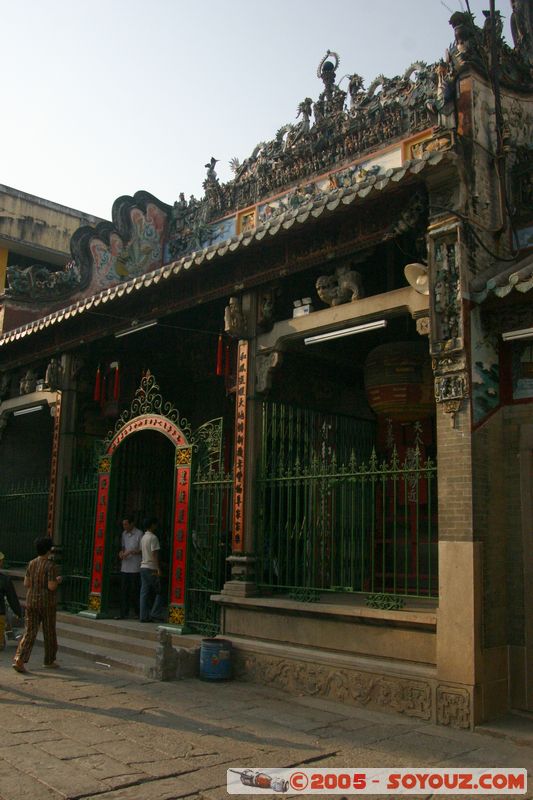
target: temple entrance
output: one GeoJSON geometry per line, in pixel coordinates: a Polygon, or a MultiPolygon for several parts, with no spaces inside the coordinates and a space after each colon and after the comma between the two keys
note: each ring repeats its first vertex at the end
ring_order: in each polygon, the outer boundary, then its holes
{"type": "Polygon", "coordinates": [[[123,412],[110,435],[104,442],[104,451],[98,463],[98,483],[91,582],[87,613],[91,616],[108,615],[114,599],[112,578],[117,549],[117,524],[126,511],[139,515],[152,514],[161,516],[161,539],[166,550],[160,555],[168,561],[168,610],[167,621],[181,629],[185,628],[185,595],[189,531],[191,472],[193,455],[192,434],[189,426],[172,404],[163,400],[154,376],[148,372],[143,378],[129,409],[123,412]],[[120,507],[127,503],[134,506],[127,509],[120,507]],[[167,445],[156,440],[167,440],[167,445]],[[130,439],[134,444],[126,446],[130,439]]]}
{"type": "Polygon", "coordinates": [[[108,609],[110,613],[118,611],[120,599],[120,563],[117,556],[121,543],[122,520],[126,514],[134,517],[136,527],[144,531],[144,521],[153,515],[159,519],[158,537],[161,545],[160,558],[164,596],[168,597],[168,581],[171,546],[175,448],[166,437],[155,431],[140,431],[124,441],[117,451],[113,465],[112,490],[108,523],[109,572],[108,609]]]}
{"type": "Polygon", "coordinates": [[[93,617],[113,615],[120,606],[120,567],[118,557],[124,514],[131,514],[140,528],[146,517],[156,516],[160,524],[157,532],[161,545],[160,559],[168,604],[167,622],[184,633],[191,630],[216,634],[218,628],[218,609],[211,601],[211,595],[219,592],[225,580],[226,558],[231,537],[229,526],[232,490],[232,479],[229,469],[230,451],[223,447],[223,418],[213,419],[193,431],[172,404],[164,401],[154,377],[148,372],[136,392],[130,408],[121,415],[113,432],[104,443],[104,451],[99,460],[92,568],[87,611],[80,612],[93,617]]]}

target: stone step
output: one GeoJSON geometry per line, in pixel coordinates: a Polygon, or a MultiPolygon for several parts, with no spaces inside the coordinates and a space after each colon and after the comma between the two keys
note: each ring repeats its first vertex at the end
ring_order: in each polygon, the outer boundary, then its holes
{"type": "MultiPolygon", "coordinates": [[[[58,659],[61,663],[61,654],[64,653],[85,659],[104,668],[115,668],[143,676],[150,676],[150,670],[155,666],[155,645],[153,655],[149,657],[144,655],[130,654],[122,650],[118,650],[93,644],[63,636],[58,628],[59,648],[58,659]]],[[[36,644],[42,645],[42,634],[39,634],[36,644]]]]}
{"type": "MultiPolygon", "coordinates": [[[[137,620],[124,620],[94,619],[59,611],[57,618],[57,630],[59,645],[58,661],[62,652],[87,659],[106,668],[117,668],[144,676],[149,675],[156,662],[156,651],[158,644],[158,623],[141,623],[137,620]]],[[[199,646],[203,637],[199,635],[185,635],[173,634],[172,643],[175,648],[193,648],[199,646]]],[[[42,632],[36,641],[42,645],[42,632]]]]}
{"type": "MultiPolygon", "coordinates": [[[[58,626],[64,623],[70,626],[75,626],[86,631],[112,633],[116,635],[134,638],[145,641],[158,642],[158,623],[142,623],[137,620],[132,619],[118,620],[101,618],[95,619],[65,612],[58,612],[57,617],[58,626]]],[[[193,634],[181,635],[177,633],[173,637],[173,645],[181,647],[194,647],[198,645],[203,636],[193,634]]]]}
{"type": "Polygon", "coordinates": [[[57,632],[60,643],[65,639],[100,648],[103,652],[111,649],[123,651],[130,654],[152,657],[157,646],[157,631],[151,636],[139,637],[134,631],[132,635],[128,630],[113,631],[110,627],[101,626],[87,627],[71,624],[62,620],[57,622],[57,632]]]}

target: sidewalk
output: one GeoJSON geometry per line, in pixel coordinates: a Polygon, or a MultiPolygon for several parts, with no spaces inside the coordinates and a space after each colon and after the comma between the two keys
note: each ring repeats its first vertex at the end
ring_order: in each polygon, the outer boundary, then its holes
{"type": "MultiPolygon", "coordinates": [[[[70,656],[61,658],[62,670],[52,671],[41,667],[42,649],[35,647],[28,676],[15,673],[10,666],[14,649],[12,642],[0,656],[0,800],[168,800],[182,798],[193,800],[219,800],[226,797],[226,770],[232,766],[261,768],[312,765],[324,767],[370,767],[449,766],[524,767],[533,772],[533,738],[529,718],[515,728],[512,719],[489,727],[490,732],[467,732],[437,727],[417,720],[370,711],[309,697],[292,697],[276,690],[245,683],[210,683],[193,680],[165,683],[151,681],[70,656]]],[[[533,798],[532,787],[524,797],[533,798]]]]}

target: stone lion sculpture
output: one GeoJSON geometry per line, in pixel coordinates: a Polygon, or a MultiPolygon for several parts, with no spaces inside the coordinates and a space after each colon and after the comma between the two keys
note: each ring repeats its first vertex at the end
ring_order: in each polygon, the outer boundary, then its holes
{"type": "Polygon", "coordinates": [[[316,288],[319,298],[328,305],[335,306],[360,299],[364,296],[364,292],[361,275],[357,271],[353,270],[347,265],[338,266],[333,275],[321,276],[316,280],[316,288]]]}

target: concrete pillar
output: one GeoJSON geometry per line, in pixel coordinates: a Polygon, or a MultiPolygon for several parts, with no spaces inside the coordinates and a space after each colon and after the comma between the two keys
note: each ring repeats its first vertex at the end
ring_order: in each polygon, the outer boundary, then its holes
{"type": "Polygon", "coordinates": [[[454,414],[442,404],[437,404],[437,449],[439,521],[439,606],[437,614],[437,689],[436,706],[438,723],[458,727],[471,727],[480,721],[480,683],[482,679],[481,628],[482,581],[481,564],[481,543],[474,541],[473,524],[472,489],[471,423],[469,404],[463,403],[464,407],[454,414]]]}
{"type": "Polygon", "coordinates": [[[481,669],[482,665],[481,650],[481,544],[474,540],[472,455],[472,426],[467,365],[467,345],[465,337],[467,307],[463,298],[468,281],[466,248],[461,238],[461,227],[457,219],[448,218],[430,226],[428,240],[430,291],[430,343],[435,381],[437,435],[439,562],[439,605],[437,619],[437,667],[436,714],[438,723],[458,727],[469,728],[479,721],[481,669]]]}

